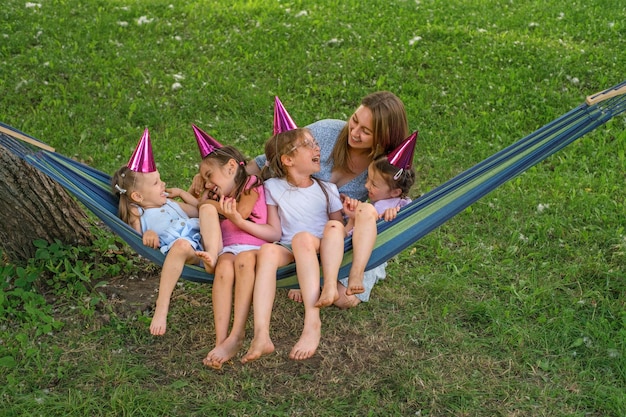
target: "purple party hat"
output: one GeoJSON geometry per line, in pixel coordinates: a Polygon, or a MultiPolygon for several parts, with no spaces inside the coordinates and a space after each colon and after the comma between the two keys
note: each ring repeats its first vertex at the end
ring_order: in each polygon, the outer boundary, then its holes
{"type": "Polygon", "coordinates": [[[273,132],[275,136],[275,134],[291,130],[298,128],[291,117],[285,109],[282,103],[279,98],[275,95],[274,120],[273,132]]]}
{"type": "Polygon", "coordinates": [[[203,131],[194,124],[192,125],[202,159],[217,149],[221,148],[223,146],[207,133],[203,131]]]}
{"type": "Polygon", "coordinates": [[[157,170],[152,150],[148,128],[146,128],[129,161],[127,167],[132,171],[143,173],[149,173],[157,170]]]}
{"type": "Polygon", "coordinates": [[[413,158],[416,142],[418,131],[415,131],[407,138],[401,142],[401,144],[387,155],[388,161],[393,165],[399,169],[399,173],[395,175],[400,175],[403,171],[412,167],[413,158]]]}

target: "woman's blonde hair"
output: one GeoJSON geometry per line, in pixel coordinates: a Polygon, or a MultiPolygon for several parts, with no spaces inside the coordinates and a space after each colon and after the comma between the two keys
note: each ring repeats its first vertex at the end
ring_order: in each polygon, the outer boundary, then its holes
{"type": "MultiPolygon", "coordinates": [[[[404,105],[400,99],[393,93],[386,91],[379,91],[366,96],[361,100],[361,105],[368,108],[372,112],[373,127],[372,125],[373,145],[369,156],[373,159],[380,155],[387,154],[397,147],[409,134],[407,118],[404,105]]],[[[350,173],[348,147],[349,121],[339,134],[331,154],[331,158],[334,168],[350,173]]]]}

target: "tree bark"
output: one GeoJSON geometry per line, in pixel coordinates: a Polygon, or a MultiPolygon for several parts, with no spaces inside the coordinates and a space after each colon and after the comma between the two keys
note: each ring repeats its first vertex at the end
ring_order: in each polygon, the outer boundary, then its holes
{"type": "Polygon", "coordinates": [[[17,264],[25,264],[28,259],[34,257],[36,249],[32,242],[40,238],[52,243],[57,239],[67,245],[90,245],[94,240],[89,228],[88,217],[79,205],[64,188],[8,150],[0,144],[0,220],[1,224],[0,235],[0,247],[10,261],[17,264]]]}

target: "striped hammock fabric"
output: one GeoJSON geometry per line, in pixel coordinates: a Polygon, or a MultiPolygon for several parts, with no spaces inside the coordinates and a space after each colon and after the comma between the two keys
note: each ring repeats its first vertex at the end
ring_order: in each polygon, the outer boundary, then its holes
{"type": "MultiPolygon", "coordinates": [[[[368,265],[368,269],[379,265],[402,251],[505,182],[512,179],[589,132],[626,110],[626,81],[614,87],[589,97],[581,105],[425,194],[403,208],[393,222],[379,222],[376,244],[368,265]]],[[[47,145],[7,125],[0,123],[0,144],[52,178],[64,187],[127,243],[139,254],[155,263],[162,265],[165,257],[160,252],[143,245],[141,236],[117,217],[117,202],[109,187],[110,179],[109,175],[57,153],[47,145]],[[37,147],[27,146],[24,141],[37,147]]],[[[278,270],[277,285],[281,288],[292,288],[298,286],[294,263],[278,270]]],[[[182,274],[183,279],[203,283],[212,283],[213,277],[199,267],[186,265],[182,274]]],[[[345,253],[339,276],[347,276],[352,262],[352,243],[349,237],[345,243],[345,253]]]]}

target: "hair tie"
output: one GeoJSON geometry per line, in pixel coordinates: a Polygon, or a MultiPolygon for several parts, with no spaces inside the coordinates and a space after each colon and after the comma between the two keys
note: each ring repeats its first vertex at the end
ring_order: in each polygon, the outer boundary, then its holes
{"type": "Polygon", "coordinates": [[[397,181],[400,178],[404,171],[405,170],[401,168],[393,177],[393,179],[397,181]]]}
{"type": "Polygon", "coordinates": [[[120,193],[118,194],[125,194],[127,191],[128,190],[121,188],[116,182],[115,186],[116,190],[120,193]]]}
{"type": "Polygon", "coordinates": [[[239,164],[240,166],[244,166],[245,164],[245,162],[244,161],[240,161],[239,164]]]}

